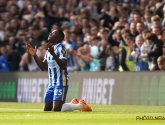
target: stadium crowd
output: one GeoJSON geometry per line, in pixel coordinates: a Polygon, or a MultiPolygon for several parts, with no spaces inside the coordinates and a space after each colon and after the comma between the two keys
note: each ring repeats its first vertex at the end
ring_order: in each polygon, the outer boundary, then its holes
{"type": "Polygon", "coordinates": [[[68,71],[143,71],[151,71],[163,69],[165,70],[165,25],[165,0],[44,0],[0,0],[0,72],[19,71],[38,71],[39,69],[34,60],[25,50],[25,45],[29,43],[33,46],[37,46],[37,55],[42,59],[44,59],[46,48],[47,39],[51,31],[58,29],[62,29],[65,35],[65,38],[62,44],[64,45],[68,53],[68,71]],[[133,68],[129,68],[129,64],[133,64],[133,68]]]}

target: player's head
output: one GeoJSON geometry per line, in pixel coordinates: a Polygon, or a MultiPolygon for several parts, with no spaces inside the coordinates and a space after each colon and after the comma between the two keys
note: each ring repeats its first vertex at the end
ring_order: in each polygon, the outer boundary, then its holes
{"type": "Polygon", "coordinates": [[[53,44],[60,43],[64,38],[64,34],[62,30],[55,30],[51,32],[48,38],[48,41],[52,43],[53,44]]]}

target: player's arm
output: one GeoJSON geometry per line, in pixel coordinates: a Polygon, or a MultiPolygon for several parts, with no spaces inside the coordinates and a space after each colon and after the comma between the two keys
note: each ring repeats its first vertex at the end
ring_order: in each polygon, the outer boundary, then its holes
{"type": "Polygon", "coordinates": [[[52,55],[56,61],[59,66],[64,70],[67,68],[67,60],[65,59],[60,59],[53,51],[52,55]]]}
{"type": "Polygon", "coordinates": [[[39,67],[42,71],[46,71],[47,69],[47,61],[46,60],[42,61],[40,59],[37,55],[36,52],[37,52],[37,48],[35,45],[35,50],[29,43],[27,46],[26,44],[26,49],[28,53],[30,53],[33,57],[35,61],[39,67]]]}

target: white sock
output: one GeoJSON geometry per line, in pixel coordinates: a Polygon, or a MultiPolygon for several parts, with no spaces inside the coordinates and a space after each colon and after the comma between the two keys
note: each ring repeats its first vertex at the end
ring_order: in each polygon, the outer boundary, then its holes
{"type": "Polygon", "coordinates": [[[80,110],[84,107],[83,106],[82,104],[74,104],[70,103],[66,103],[64,104],[63,105],[61,110],[62,112],[69,111],[80,110]]]}

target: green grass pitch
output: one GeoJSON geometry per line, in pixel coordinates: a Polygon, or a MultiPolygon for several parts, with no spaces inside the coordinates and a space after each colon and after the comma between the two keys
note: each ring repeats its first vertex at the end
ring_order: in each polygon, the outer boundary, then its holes
{"type": "Polygon", "coordinates": [[[141,125],[163,125],[165,124],[165,120],[136,120],[136,116],[164,116],[165,118],[165,107],[163,106],[137,106],[115,105],[91,105],[93,112],[81,112],[77,111],[71,112],[46,112],[42,111],[42,108],[43,104],[29,103],[22,103],[0,102],[0,125],[134,125],[132,124],[141,125]]]}

